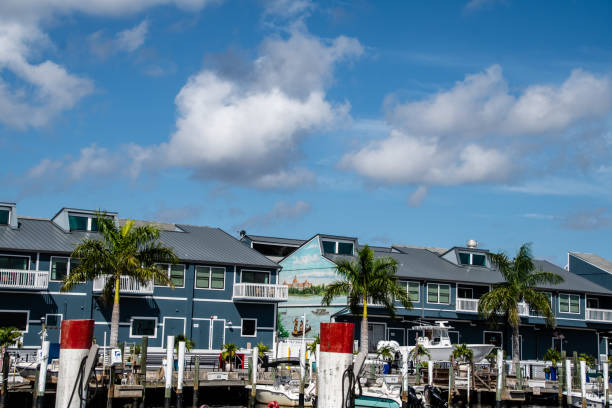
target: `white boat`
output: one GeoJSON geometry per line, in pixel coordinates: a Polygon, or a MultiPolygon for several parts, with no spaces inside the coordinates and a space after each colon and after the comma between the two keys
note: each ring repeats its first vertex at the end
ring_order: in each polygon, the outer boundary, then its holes
{"type": "MultiPolygon", "coordinates": [[[[435,361],[450,361],[454,346],[451,342],[449,335],[449,329],[453,328],[449,326],[447,321],[436,321],[434,325],[421,325],[413,326],[413,329],[421,331],[422,335],[416,338],[416,343],[425,347],[430,353],[428,360],[435,361]]],[[[479,362],[496,346],[489,344],[467,344],[467,346],[473,353],[473,362],[479,362]]],[[[402,354],[411,352],[415,346],[408,346],[406,347],[397,347],[397,351],[400,351],[402,354]]],[[[391,344],[397,342],[378,342],[378,348],[384,345],[388,345],[396,348],[391,344]]]]}
{"type": "MultiPolygon", "coordinates": [[[[276,401],[280,407],[295,407],[299,406],[299,382],[292,381],[286,384],[270,385],[256,385],[256,391],[255,398],[257,403],[262,404],[266,404],[276,401]]],[[[304,407],[312,407],[312,394],[314,390],[314,383],[304,390],[304,407]]],[[[252,386],[249,385],[245,387],[250,390],[252,386]]]]}
{"type": "MultiPolygon", "coordinates": [[[[587,408],[603,408],[605,405],[605,397],[592,392],[586,392],[585,395],[587,408]]],[[[582,393],[578,391],[572,391],[571,394],[572,401],[570,406],[577,408],[582,408],[582,393]]],[[[562,393],[567,396],[567,390],[562,393]]]]}

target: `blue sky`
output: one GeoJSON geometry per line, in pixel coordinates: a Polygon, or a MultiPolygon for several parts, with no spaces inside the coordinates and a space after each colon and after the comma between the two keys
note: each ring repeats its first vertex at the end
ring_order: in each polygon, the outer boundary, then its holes
{"type": "Polygon", "coordinates": [[[349,235],[374,245],[405,244],[449,247],[476,238],[487,249],[513,252],[524,242],[532,242],[535,254],[565,266],[567,251],[593,252],[612,260],[610,237],[612,226],[612,120],[612,43],[610,2],[530,2],[482,0],[443,2],[313,2],[306,0],[235,1],[185,0],[42,0],[10,1],[0,4],[0,146],[3,150],[3,200],[17,202],[20,215],[49,217],[62,206],[114,210],[124,217],[218,226],[235,235],[241,228],[250,233],[305,238],[319,232],[349,235]]]}

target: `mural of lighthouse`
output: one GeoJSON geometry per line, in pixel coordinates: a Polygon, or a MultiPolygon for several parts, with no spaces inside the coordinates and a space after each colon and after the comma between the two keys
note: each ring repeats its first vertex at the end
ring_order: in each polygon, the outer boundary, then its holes
{"type": "Polygon", "coordinates": [[[322,295],[326,285],[337,279],[335,263],[323,256],[323,253],[320,236],[315,236],[286,258],[280,262],[282,269],[278,280],[289,287],[289,301],[279,305],[280,322],[289,333],[290,338],[302,337],[305,329],[305,337],[312,338],[319,335],[319,327],[321,322],[329,322],[332,315],[346,306],[346,297],[337,297],[329,307],[321,305],[322,295]],[[303,317],[306,313],[307,323],[303,325],[303,317]]]}

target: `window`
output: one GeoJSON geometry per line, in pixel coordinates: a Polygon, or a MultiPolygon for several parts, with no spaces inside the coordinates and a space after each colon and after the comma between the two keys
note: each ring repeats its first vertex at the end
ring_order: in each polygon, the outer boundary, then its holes
{"type": "Polygon", "coordinates": [[[155,318],[137,317],[131,318],[130,331],[130,337],[144,337],[142,336],[156,337],[157,319],[155,318]]]}
{"type": "Polygon", "coordinates": [[[350,243],[339,242],[338,245],[338,254],[349,255],[353,255],[353,245],[354,244],[350,243]]]}
{"type": "Polygon", "coordinates": [[[241,319],[241,336],[246,337],[255,337],[257,332],[257,319],[241,319]]]}
{"type": "Polygon", "coordinates": [[[208,289],[210,286],[210,267],[196,266],[195,268],[196,276],[195,278],[196,282],[196,288],[204,289],[208,289]]]}
{"type": "Polygon", "coordinates": [[[29,258],[27,257],[12,256],[0,255],[0,269],[10,269],[27,270],[29,263],[29,258]]]}
{"type": "Polygon", "coordinates": [[[586,303],[587,301],[586,307],[595,309],[599,308],[599,300],[600,299],[596,298],[587,297],[586,303]]]}
{"type": "Polygon", "coordinates": [[[460,287],[458,289],[458,297],[464,299],[473,299],[473,290],[472,288],[460,287]]]}
{"type": "Polygon", "coordinates": [[[211,268],[211,289],[224,289],[225,273],[225,268],[217,267],[215,268],[211,268]]]}
{"type": "Polygon", "coordinates": [[[323,252],[325,253],[329,253],[333,254],[336,253],[336,242],[332,241],[322,241],[323,247],[323,252]]]}
{"type": "MultiPolygon", "coordinates": [[[[553,313],[554,315],[553,298],[552,293],[550,292],[540,292],[544,295],[549,299],[549,303],[551,310],[553,313]]],[[[530,315],[532,316],[536,316],[541,317],[544,315],[541,313],[537,312],[530,307],[530,315]]]]}
{"type": "Polygon", "coordinates": [[[268,284],[270,275],[268,272],[249,271],[243,270],[241,273],[241,282],[245,283],[249,283],[268,284]]]}
{"type": "Polygon", "coordinates": [[[450,304],[450,285],[446,284],[429,283],[427,286],[428,290],[427,297],[427,302],[435,304],[450,304]]]}
{"type": "Polygon", "coordinates": [[[0,210],[0,224],[3,225],[7,225],[9,224],[10,212],[9,210],[2,210],[4,209],[0,210]]]}
{"type": "Polygon", "coordinates": [[[484,331],[483,334],[483,340],[484,344],[492,344],[496,346],[497,347],[502,347],[503,341],[503,336],[502,332],[492,331],[484,331]]]}
{"type": "Polygon", "coordinates": [[[580,314],[580,296],[572,294],[559,294],[559,312],[564,313],[580,314]]]}
{"type": "Polygon", "coordinates": [[[412,302],[419,302],[420,300],[420,286],[419,282],[409,281],[400,281],[400,285],[401,285],[406,288],[408,299],[412,302]]]}
{"type": "Polygon", "coordinates": [[[46,314],[45,319],[45,324],[47,328],[60,328],[62,319],[62,315],[60,314],[46,314]]]}
{"type": "MultiPolygon", "coordinates": [[[[157,264],[156,266],[161,269],[166,270],[169,278],[172,283],[175,287],[184,287],[184,277],[185,267],[186,266],[182,265],[157,264]]],[[[168,286],[163,284],[160,279],[155,279],[153,283],[157,286],[168,286]]]]}
{"type": "Polygon", "coordinates": [[[98,231],[98,218],[96,217],[92,217],[91,220],[91,231],[98,231]]]}
{"type": "Polygon", "coordinates": [[[484,254],[476,253],[458,252],[460,264],[465,265],[486,266],[486,255],[484,254]]]}
{"type": "Polygon", "coordinates": [[[70,231],[87,231],[88,221],[88,217],[82,216],[69,215],[69,223],[70,231]]]}
{"type": "Polygon", "coordinates": [[[28,332],[28,327],[29,313],[30,312],[26,311],[0,310],[0,327],[14,327],[23,332],[28,332]]]}
{"type": "Polygon", "coordinates": [[[61,281],[67,276],[69,263],[69,258],[65,257],[51,257],[51,273],[50,280],[61,281]]]}

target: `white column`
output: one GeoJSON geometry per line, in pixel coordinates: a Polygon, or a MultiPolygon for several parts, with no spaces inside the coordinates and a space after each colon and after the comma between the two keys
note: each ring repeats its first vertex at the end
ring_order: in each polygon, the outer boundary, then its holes
{"type": "Polygon", "coordinates": [[[170,390],[172,386],[173,366],[173,362],[174,340],[174,336],[167,336],[166,349],[166,353],[165,382],[165,386],[166,390],[170,390]]]}
{"type": "Polygon", "coordinates": [[[185,359],[185,344],[184,340],[179,342],[178,351],[178,380],[177,389],[182,392],[183,386],[184,371],[185,359]]]}
{"type": "Polygon", "coordinates": [[[43,341],[41,349],[41,356],[39,377],[38,388],[38,396],[44,395],[46,386],[46,381],[48,362],[50,342],[48,341],[43,341]]]}

